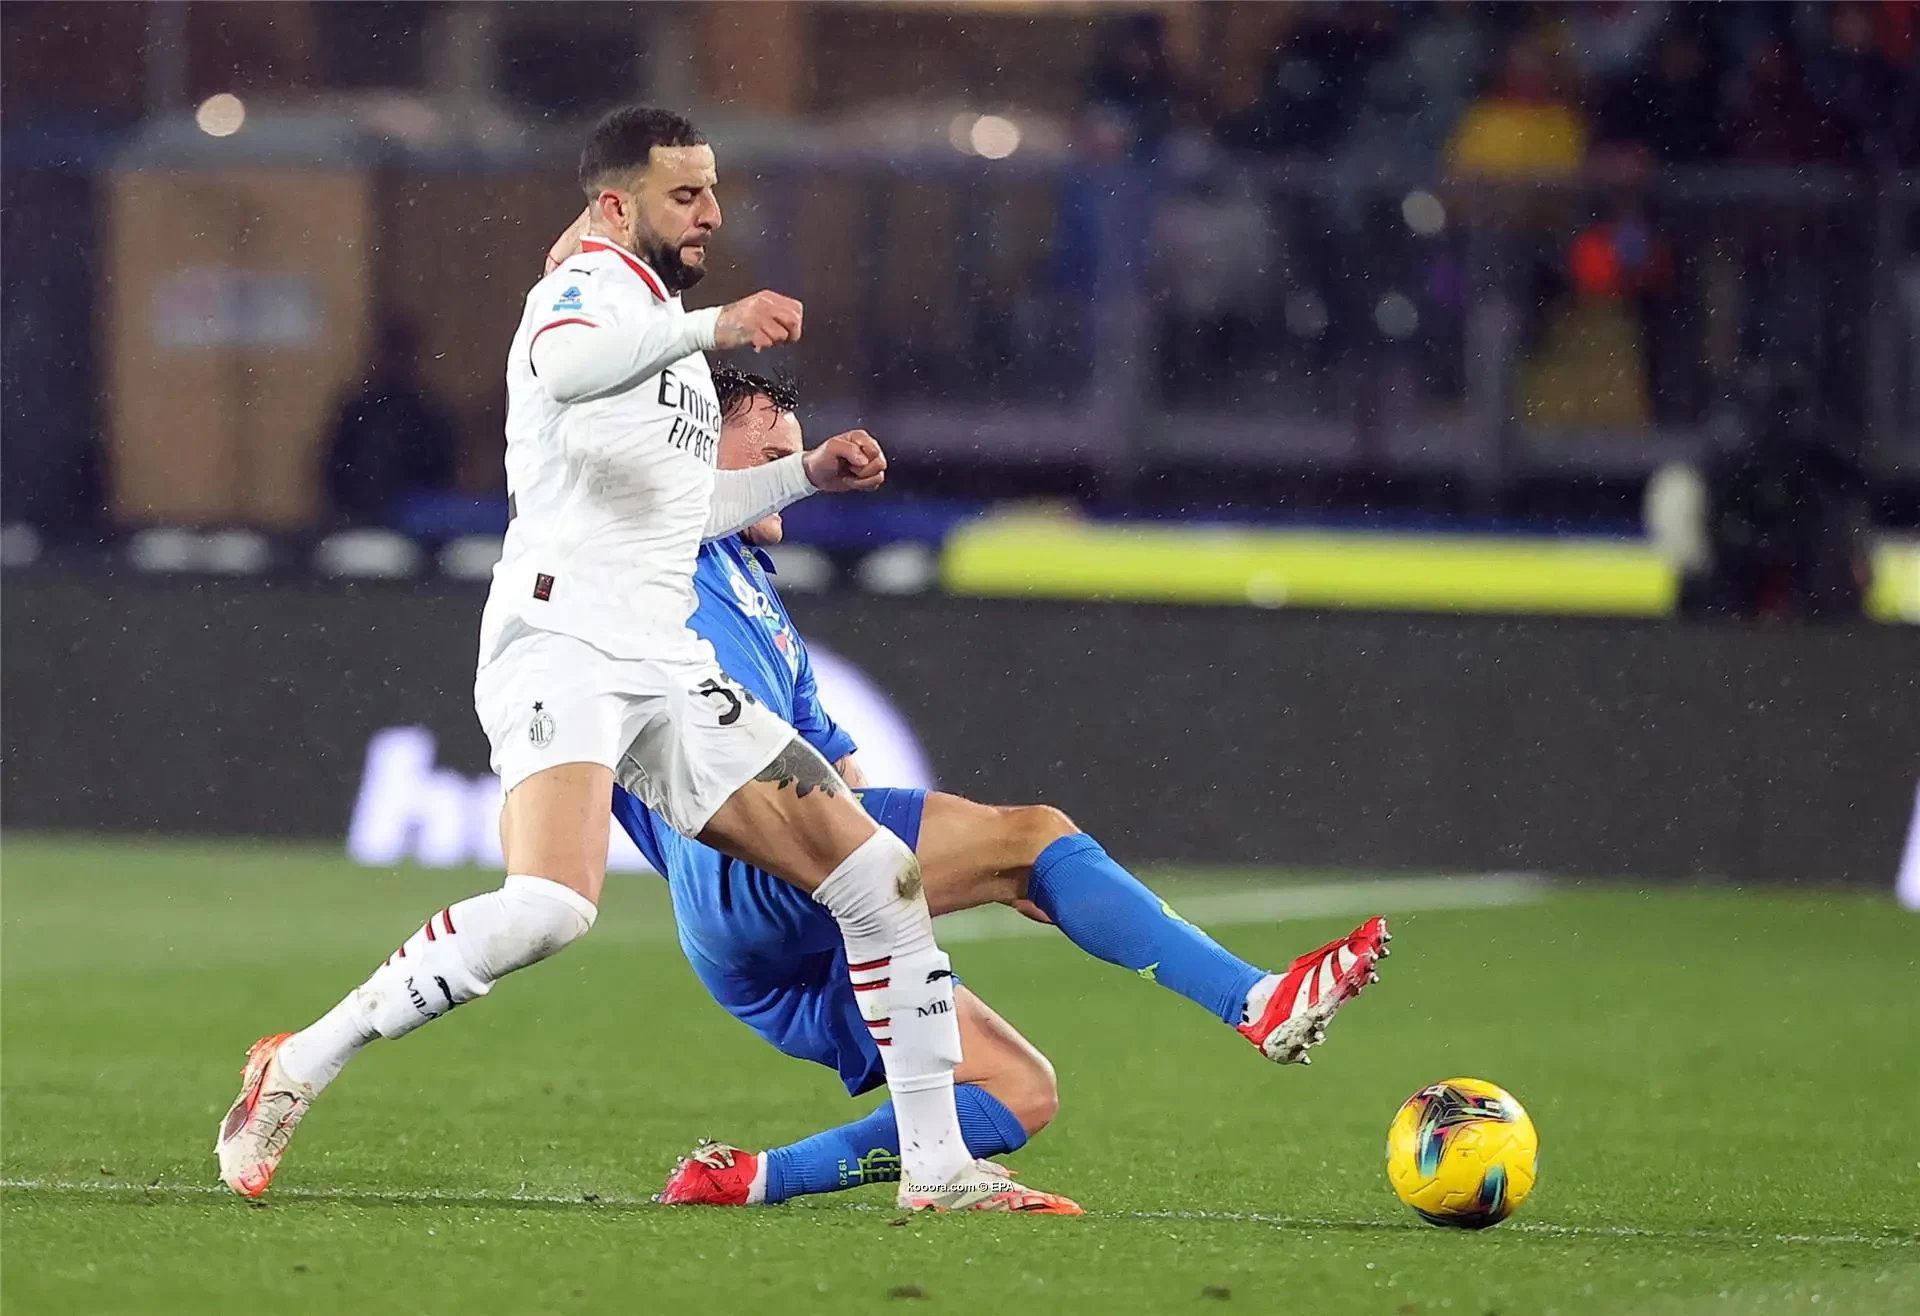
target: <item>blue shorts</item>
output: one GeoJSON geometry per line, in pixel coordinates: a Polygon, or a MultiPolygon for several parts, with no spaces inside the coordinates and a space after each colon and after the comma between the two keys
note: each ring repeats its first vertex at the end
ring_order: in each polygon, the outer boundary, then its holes
{"type": "MultiPolygon", "coordinates": [[[[851,1095],[859,1094],[884,1084],[884,1066],[851,990],[841,933],[831,914],[805,894],[770,874],[693,842],[667,845],[666,868],[682,947],[695,972],[719,1004],[784,1053],[835,1069],[851,1095]]],[[[875,788],[855,792],[870,816],[917,849],[926,792],[918,790],[875,788]]]]}

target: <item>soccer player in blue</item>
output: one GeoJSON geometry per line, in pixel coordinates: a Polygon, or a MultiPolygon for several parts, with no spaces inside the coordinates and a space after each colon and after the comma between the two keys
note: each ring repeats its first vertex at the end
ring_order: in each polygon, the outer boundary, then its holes
{"type": "MultiPolygon", "coordinates": [[[[703,545],[695,575],[699,603],[691,622],[737,687],[715,697],[758,699],[791,723],[856,790],[869,814],[915,849],[934,914],[1001,902],[1054,926],[1089,954],[1137,972],[1201,1005],[1278,1063],[1304,1063],[1334,1013],[1371,981],[1391,937],[1378,916],[1276,974],[1248,965],[1185,921],[1055,809],[1040,805],[999,809],[938,792],[865,787],[852,738],[822,708],[806,649],[767,577],[772,565],[756,547],[780,541],[777,513],[740,534],[703,545]]],[[[613,814],[670,887],[682,948],[697,975],[720,1004],[781,1051],[834,1068],[854,1096],[882,1085],[887,1020],[863,1020],[836,925],[829,913],[793,886],[680,835],[616,786],[613,814]]],[[[659,1201],[678,1204],[751,1205],[896,1179],[899,1138],[889,1103],[863,1118],[765,1153],[704,1141],[675,1168],[659,1201]]],[[[1058,1105],[1054,1073],[1047,1059],[971,991],[956,989],[964,1058],[954,1077],[962,1131],[971,1154],[987,1159],[1016,1150],[1050,1121],[1058,1105]]],[[[796,393],[784,383],[718,366],[713,373],[723,417],[718,464],[737,469],[779,459],[802,447],[796,393]]],[[[1079,1209],[1052,1194],[1035,1193],[1024,1209],[1059,1212],[1079,1209]]]]}

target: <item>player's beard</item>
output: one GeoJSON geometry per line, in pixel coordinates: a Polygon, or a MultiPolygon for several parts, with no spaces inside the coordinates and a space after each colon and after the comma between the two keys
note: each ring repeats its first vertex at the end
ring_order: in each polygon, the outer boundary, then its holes
{"type": "Polygon", "coordinates": [[[681,256],[681,245],[650,234],[637,233],[633,249],[660,277],[671,293],[678,294],[689,290],[704,277],[705,269],[688,264],[681,256]]]}

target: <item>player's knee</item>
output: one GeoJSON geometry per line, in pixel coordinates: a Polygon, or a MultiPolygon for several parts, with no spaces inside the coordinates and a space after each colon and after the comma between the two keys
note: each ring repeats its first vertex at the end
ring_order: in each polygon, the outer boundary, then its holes
{"type": "Polygon", "coordinates": [[[1025,1059],[1012,1086],[1011,1100],[1004,1102],[1029,1136],[1035,1135],[1052,1122],[1058,1112],[1059,1102],[1057,1079],[1052,1063],[1039,1051],[1032,1051],[1025,1059]]]}
{"type": "Polygon", "coordinates": [[[1007,822],[1013,849],[1022,868],[1030,867],[1045,849],[1059,839],[1078,833],[1079,829],[1063,811],[1049,805],[1026,805],[1003,810],[1003,816],[1007,822]]]}
{"type": "Polygon", "coordinates": [[[842,862],[813,893],[813,898],[830,910],[846,934],[860,936],[881,934],[898,921],[925,922],[926,914],[921,866],[913,851],[893,832],[881,827],[842,862]]]}
{"type": "Polygon", "coordinates": [[[486,975],[493,980],[550,957],[591,930],[597,918],[597,906],[568,884],[531,875],[510,875],[498,892],[501,914],[498,926],[487,929],[476,958],[486,975]]]}

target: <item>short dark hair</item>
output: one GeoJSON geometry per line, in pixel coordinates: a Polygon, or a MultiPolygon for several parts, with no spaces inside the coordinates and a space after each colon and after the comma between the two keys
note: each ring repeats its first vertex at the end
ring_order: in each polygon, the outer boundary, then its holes
{"type": "Polygon", "coordinates": [[[751,373],[728,365],[720,365],[712,369],[712,376],[723,419],[732,419],[750,407],[754,398],[764,396],[779,412],[795,412],[800,400],[797,385],[791,376],[781,374],[770,377],[751,373]]]}
{"type": "Polygon", "coordinates": [[[707,139],[687,118],[671,111],[646,106],[628,106],[611,111],[595,126],[581,155],[578,181],[591,200],[612,175],[646,169],[654,147],[683,147],[705,145],[707,139]]]}

